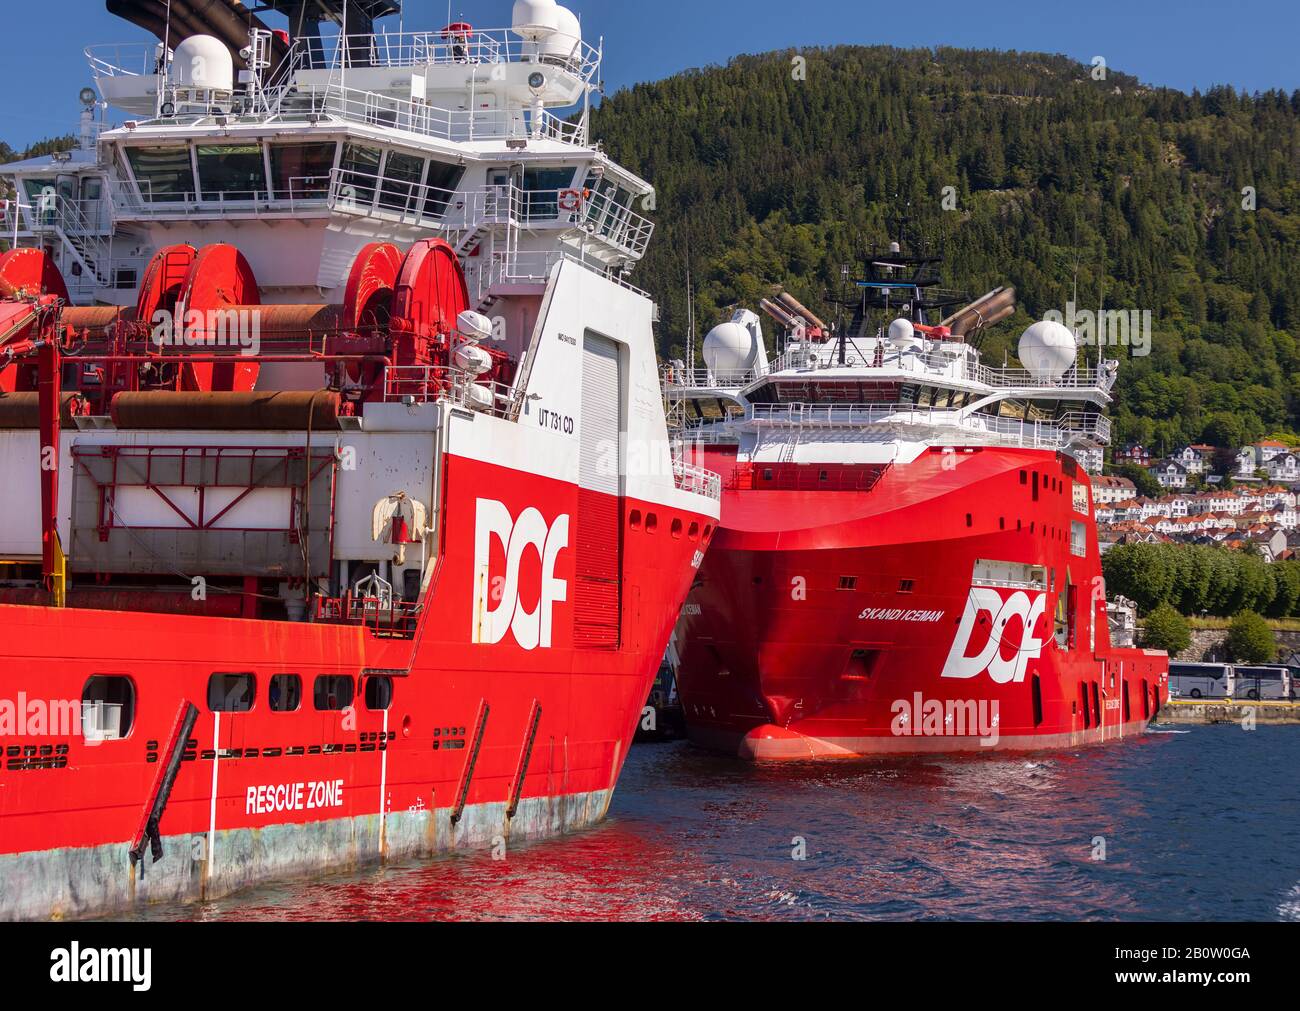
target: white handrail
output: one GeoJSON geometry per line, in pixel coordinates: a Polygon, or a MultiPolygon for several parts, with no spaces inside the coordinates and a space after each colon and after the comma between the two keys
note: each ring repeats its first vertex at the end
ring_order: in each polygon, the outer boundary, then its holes
{"type": "MultiPolygon", "coordinates": [[[[912,427],[950,431],[958,437],[984,436],[1008,440],[1016,444],[1044,448],[1063,448],[1083,442],[1103,444],[1110,440],[1111,420],[1103,415],[1084,412],[1069,412],[1051,420],[1039,421],[971,414],[949,409],[921,408],[906,404],[860,405],[792,404],[754,404],[749,406],[742,417],[723,422],[707,421],[698,422],[700,432],[726,429],[733,439],[738,431],[751,426],[810,428],[825,427],[858,429],[912,427]]],[[[688,438],[695,438],[695,431],[691,429],[688,438]]]]}

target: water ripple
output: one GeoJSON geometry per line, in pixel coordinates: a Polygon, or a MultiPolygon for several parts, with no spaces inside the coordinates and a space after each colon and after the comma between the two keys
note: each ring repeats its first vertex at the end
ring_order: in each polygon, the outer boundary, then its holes
{"type": "Polygon", "coordinates": [[[1114,746],[1031,756],[984,755],[756,766],[709,755],[683,745],[638,746],[631,753],[607,823],[564,840],[516,847],[503,862],[479,853],[267,888],[195,907],[150,909],[144,917],[261,920],[736,920],[997,920],[1131,920],[1300,919],[1300,728],[1261,727],[1251,733],[1228,724],[1146,737],[1114,746]]]}

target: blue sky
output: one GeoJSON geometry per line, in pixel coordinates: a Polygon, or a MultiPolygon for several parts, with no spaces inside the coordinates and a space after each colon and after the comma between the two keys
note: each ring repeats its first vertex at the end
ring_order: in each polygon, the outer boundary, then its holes
{"type": "MultiPolygon", "coordinates": [[[[871,0],[663,0],[653,4],[628,0],[572,0],[591,42],[603,34],[606,44],[605,78],[610,89],[662,77],[686,68],[724,62],[734,54],[780,48],[842,43],[989,48],[1060,52],[1086,62],[1101,54],[1110,66],[1148,82],[1188,90],[1226,83],[1248,90],[1300,89],[1300,63],[1294,50],[1300,39],[1300,0],[920,0],[914,3],[871,0]]],[[[49,135],[73,131],[77,117],[77,93],[90,79],[81,50],[90,43],[142,40],[146,33],[107,14],[101,0],[43,0],[23,18],[22,45],[7,46],[0,64],[0,138],[16,148],[49,135]],[[34,21],[45,17],[55,30],[43,34],[34,21]]],[[[452,15],[487,28],[510,23],[511,0],[452,1],[452,15]]],[[[446,21],[446,0],[408,0],[407,30],[438,28],[446,21]]],[[[397,19],[385,22],[395,32],[397,19]]]]}

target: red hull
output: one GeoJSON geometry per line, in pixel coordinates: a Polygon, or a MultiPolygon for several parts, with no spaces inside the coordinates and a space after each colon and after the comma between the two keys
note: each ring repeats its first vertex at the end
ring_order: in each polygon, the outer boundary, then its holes
{"type": "Polygon", "coordinates": [[[1167,657],[1162,653],[1111,647],[1088,477],[1069,457],[1031,450],[984,448],[955,454],[932,450],[864,479],[854,468],[737,466],[725,452],[711,452],[706,462],[724,477],[723,519],[678,627],[679,687],[692,737],[704,744],[761,760],[891,753],[1063,747],[1139,734],[1167,698],[1167,657]],[[990,577],[989,560],[1005,563],[997,572],[1037,567],[1026,585],[990,577]],[[812,488],[825,481],[867,491],[779,490],[778,484],[812,488]]]}
{"type": "MultiPolygon", "coordinates": [[[[669,535],[675,518],[695,532],[713,523],[708,517],[629,499],[609,500],[622,519],[614,554],[622,584],[616,647],[584,646],[578,624],[576,547],[559,551],[554,573],[569,589],[552,607],[549,646],[522,648],[511,631],[495,645],[475,641],[475,501],[488,494],[516,517],[535,506],[548,524],[592,506],[576,486],[459,457],[448,457],[441,560],[414,640],[385,639],[365,627],[0,605],[5,664],[0,668],[0,700],[78,700],[92,675],[126,675],[135,687],[135,722],[125,739],[95,743],[31,724],[6,737],[0,785],[0,878],[6,882],[0,916],[21,917],[102,912],[133,901],[211,895],[281,874],[541,834],[597,820],[604,813],[697,559],[699,537],[669,535]],[[201,710],[159,827],[167,845],[164,860],[133,866],[126,854],[145,814],[180,706],[188,700],[201,710]],[[364,670],[394,675],[391,708],[372,712],[359,684],[352,714],[315,711],[312,685],[318,674],[360,679],[364,670]],[[252,711],[213,713],[208,704],[209,677],[215,672],[251,673],[257,688],[252,711]],[[270,711],[269,679],[284,672],[302,675],[302,703],[296,712],[270,711]],[[657,535],[627,521],[633,510],[658,514],[657,535]]],[[[518,605],[538,610],[543,581],[541,552],[525,552],[519,566],[518,605]]],[[[504,550],[496,544],[489,574],[495,582],[505,569],[504,550]]]]}

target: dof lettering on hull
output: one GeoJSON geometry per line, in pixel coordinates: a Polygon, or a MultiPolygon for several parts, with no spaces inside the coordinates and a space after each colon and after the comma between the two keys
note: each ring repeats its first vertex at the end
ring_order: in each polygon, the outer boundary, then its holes
{"type": "Polygon", "coordinates": [[[995,683],[1002,684],[1023,682],[1029,661],[1040,657],[1044,643],[1036,628],[1045,615],[1047,595],[1041,591],[1032,595],[1019,589],[1004,600],[1002,593],[995,588],[973,586],[968,596],[961,621],[941,677],[967,679],[986,672],[995,683]],[[967,656],[981,614],[986,614],[991,623],[989,637],[977,654],[967,656]],[[1021,633],[1018,640],[1005,639],[1005,631],[1015,617],[1021,619],[1021,633]],[[1013,650],[1010,658],[1003,655],[1007,646],[1013,650]]]}
{"type": "Polygon", "coordinates": [[[475,581],[472,620],[472,642],[483,644],[498,644],[511,631],[518,646],[526,651],[551,647],[554,606],[567,601],[567,581],[555,575],[559,553],[569,546],[570,515],[561,513],[550,525],[535,507],[525,508],[515,520],[506,505],[498,500],[477,499],[474,565],[475,581]],[[525,552],[534,549],[541,559],[541,590],[535,608],[529,612],[520,594],[520,571],[525,552]],[[490,570],[492,545],[494,538],[505,551],[506,567],[504,576],[492,578],[490,570]]]}

